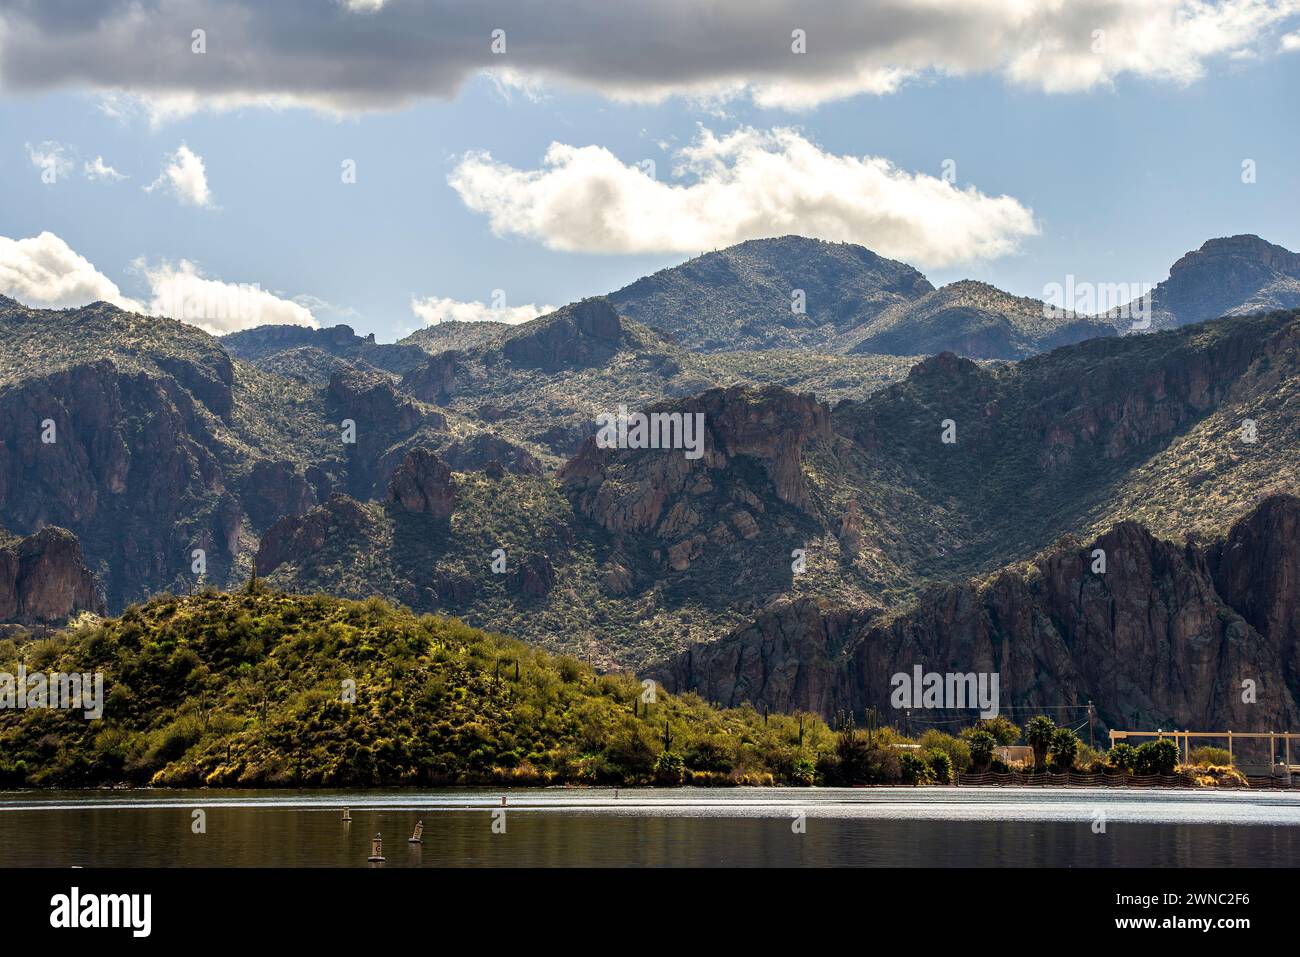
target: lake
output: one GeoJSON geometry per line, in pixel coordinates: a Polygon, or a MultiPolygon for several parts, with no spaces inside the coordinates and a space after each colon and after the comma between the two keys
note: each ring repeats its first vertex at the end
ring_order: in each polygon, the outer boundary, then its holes
{"type": "Polygon", "coordinates": [[[134,866],[487,867],[518,866],[996,866],[1163,867],[1292,866],[1300,862],[1300,794],[1169,790],[953,788],[811,789],[676,789],[445,789],[422,791],[124,791],[0,792],[0,866],[134,866]],[[384,865],[367,864],[374,833],[383,833],[384,865]],[[417,819],[424,820],[423,845],[407,844],[417,819]],[[351,810],[351,824],[341,822],[344,806],[351,810]]]}

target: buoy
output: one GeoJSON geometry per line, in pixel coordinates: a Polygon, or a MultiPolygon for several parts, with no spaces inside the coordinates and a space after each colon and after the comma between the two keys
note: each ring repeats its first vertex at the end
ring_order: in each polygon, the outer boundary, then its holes
{"type": "Polygon", "coordinates": [[[424,826],[422,820],[417,821],[413,835],[408,839],[408,843],[415,844],[422,844],[422,834],[424,826]]]}
{"type": "Polygon", "coordinates": [[[381,834],[377,832],[372,842],[371,856],[368,859],[369,862],[383,862],[387,859],[382,855],[382,841],[381,834]]]}
{"type": "Polygon", "coordinates": [[[352,820],[349,808],[344,808],[342,816],[342,823],[351,823],[351,819],[352,820]]]}

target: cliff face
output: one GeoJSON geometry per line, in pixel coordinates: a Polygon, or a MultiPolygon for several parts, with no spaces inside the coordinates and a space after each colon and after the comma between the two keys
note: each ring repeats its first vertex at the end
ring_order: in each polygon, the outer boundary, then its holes
{"type": "Polygon", "coordinates": [[[1155,538],[1137,523],[1123,522],[1088,546],[1068,542],[1026,565],[1009,567],[988,580],[934,588],[903,613],[886,620],[867,612],[827,611],[810,601],[782,604],[715,645],[693,648],[671,660],[660,673],[670,690],[692,690],[729,706],[745,701],[779,710],[810,709],[824,714],[875,707],[890,715],[891,676],[921,665],[925,671],[998,673],[1003,707],[1026,708],[1097,703],[1102,722],[1113,727],[1145,726],[1262,729],[1284,726],[1300,718],[1294,576],[1300,563],[1300,499],[1277,495],[1235,525],[1225,540],[1207,547],[1181,546],[1155,538]],[[1105,572],[1093,572],[1095,549],[1106,553],[1105,572]],[[1248,700],[1246,681],[1253,682],[1257,699],[1248,700]]]}
{"type": "Polygon", "coordinates": [[[599,448],[594,437],[587,439],[579,453],[561,470],[560,477],[578,510],[611,531],[652,532],[672,536],[671,507],[677,496],[689,496],[711,491],[714,483],[739,458],[750,458],[759,464],[770,481],[776,498],[796,506],[807,505],[808,495],[800,464],[805,443],[815,438],[830,438],[829,409],[810,396],[801,396],[776,387],[759,390],[740,387],[710,390],[700,396],[645,410],[703,417],[703,456],[689,460],[681,449],[652,451],[599,448]]]}
{"type": "Polygon", "coordinates": [[[101,615],[105,613],[105,602],[97,581],[84,563],[80,544],[71,532],[51,525],[34,534],[0,547],[0,621],[24,624],[51,624],[63,622],[72,615],[82,611],[91,611],[101,615]]]}

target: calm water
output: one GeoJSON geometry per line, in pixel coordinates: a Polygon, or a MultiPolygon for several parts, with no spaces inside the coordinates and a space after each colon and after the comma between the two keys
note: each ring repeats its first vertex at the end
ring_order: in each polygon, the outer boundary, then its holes
{"type": "Polygon", "coordinates": [[[366,866],[374,832],[383,832],[386,867],[633,865],[711,866],[816,865],[917,866],[1294,866],[1300,862],[1300,795],[1166,791],[967,789],[856,789],[620,790],[543,789],[332,792],[0,792],[0,866],[366,866]],[[493,833],[493,819],[505,793],[505,833],[493,833]],[[406,843],[420,817],[425,824],[423,845],[406,843]],[[206,833],[193,833],[194,810],[206,814],[206,833]],[[804,814],[805,833],[794,833],[795,812],[804,814]],[[352,824],[340,821],[344,806],[351,808],[352,824]],[[1105,832],[1093,832],[1104,813],[1105,832]]]}

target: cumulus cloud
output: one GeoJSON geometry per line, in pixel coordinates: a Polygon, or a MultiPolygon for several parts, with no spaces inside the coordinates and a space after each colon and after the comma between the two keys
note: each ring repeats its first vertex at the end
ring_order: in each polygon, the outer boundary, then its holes
{"type": "Polygon", "coordinates": [[[1292,33],[1287,34],[1281,38],[1281,49],[1287,52],[1300,51],[1300,30],[1292,33]]]}
{"type": "Polygon", "coordinates": [[[86,177],[92,180],[100,180],[119,181],[127,177],[123,174],[119,173],[116,169],[105,163],[102,156],[96,156],[93,161],[88,161],[83,164],[83,170],[86,177]]]}
{"type": "Polygon", "coordinates": [[[318,323],[310,309],[298,302],[279,297],[260,288],[257,284],[225,282],[204,276],[194,263],[183,259],[176,263],[162,262],[151,266],[138,260],[135,266],[147,279],[152,291],[149,313],[191,323],[214,336],[267,324],[287,324],[318,328],[318,323]]]}
{"type": "Polygon", "coordinates": [[[96,301],[106,301],[130,311],[144,311],[140,302],[123,295],[118,286],[95,268],[90,262],[70,248],[66,242],[48,230],[34,237],[14,240],[0,235],[0,292],[33,307],[60,308],[83,305],[96,301]]]}
{"type": "Polygon", "coordinates": [[[794,0],[688,0],[611,4],[606,0],[571,0],[558,15],[554,6],[526,0],[470,5],[453,0],[341,0],[325,5],[316,0],[170,0],[166,3],[120,3],[88,13],[75,5],[5,4],[0,0],[0,85],[12,93],[74,87],[168,102],[160,116],[195,108],[291,103],[338,111],[394,108],[426,96],[451,97],[468,78],[489,70],[512,82],[562,84],[619,99],[654,100],[673,95],[722,98],[747,95],[762,106],[800,108],[856,94],[883,94],[920,75],[991,74],[1046,91],[1089,90],[1128,74],[1187,84],[1204,74],[1210,61],[1255,47],[1269,52],[1300,11],[1300,0],[834,0],[813,5],[794,0]],[[188,38],[197,24],[207,30],[207,52],[194,55],[188,42],[159,43],[140,57],[140,36],[188,38]],[[505,30],[506,52],[494,55],[489,40],[494,29],[505,30]],[[793,31],[804,30],[806,53],[792,53],[793,31]]]}
{"type": "Polygon", "coordinates": [[[556,306],[548,305],[494,306],[478,301],[462,301],[444,297],[429,297],[423,298],[411,297],[411,310],[427,325],[435,325],[444,321],[476,322],[481,321],[493,321],[511,324],[521,324],[556,310],[556,306]]]}
{"type": "Polygon", "coordinates": [[[172,193],[183,205],[206,207],[212,206],[212,199],[207,180],[204,160],[182,143],[177,150],[165,159],[163,169],[156,180],[144,188],[146,192],[161,190],[172,193]]]}
{"type": "Polygon", "coordinates": [[[703,129],[694,143],[677,151],[674,175],[687,181],[673,184],[650,177],[640,166],[623,163],[604,147],[551,144],[539,169],[524,171],[496,161],[486,151],[466,154],[447,178],[468,208],[486,215],[495,234],[527,236],[557,250],[608,253],[698,252],[751,239],[791,233],[864,245],[881,254],[932,268],[1014,252],[1020,239],[1037,232],[1032,212],[1013,197],[984,195],[972,187],[961,189],[933,176],[899,170],[886,159],[829,154],[790,128],[766,131],[744,128],[722,137],[703,129]]]}

